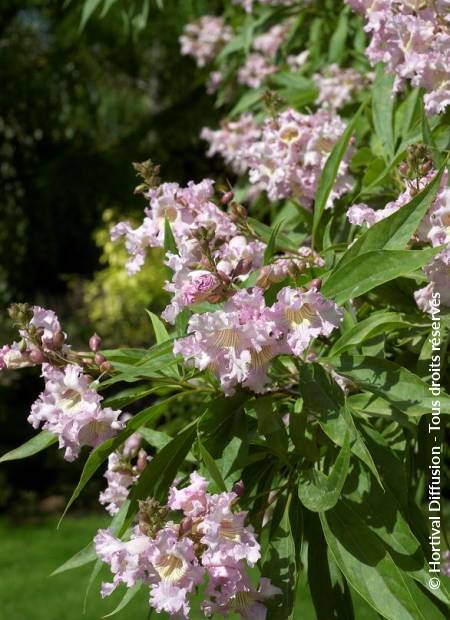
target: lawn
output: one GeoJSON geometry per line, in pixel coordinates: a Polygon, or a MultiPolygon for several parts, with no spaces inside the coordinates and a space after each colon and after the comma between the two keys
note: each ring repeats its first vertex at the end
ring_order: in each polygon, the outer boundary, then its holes
{"type": "MultiPolygon", "coordinates": [[[[83,613],[83,600],[92,565],[50,577],[51,572],[89,542],[98,528],[106,525],[107,520],[96,515],[84,517],[68,517],[63,521],[60,530],[56,531],[57,517],[50,518],[35,524],[15,524],[5,520],[0,521],[0,536],[2,541],[0,549],[0,595],[1,617],[10,620],[97,620],[115,608],[122,596],[122,591],[103,601],[98,594],[101,575],[91,589],[85,616],[83,613]]],[[[126,608],[115,616],[119,620],[148,620],[146,593],[143,588],[126,608]]],[[[315,615],[305,589],[300,589],[294,619],[315,620],[315,615]]],[[[377,616],[358,598],[355,602],[358,608],[358,620],[376,620],[377,616]]],[[[202,616],[198,613],[192,615],[191,620],[199,620],[202,616]]],[[[107,569],[101,574],[108,581],[108,573],[107,569]]]]}

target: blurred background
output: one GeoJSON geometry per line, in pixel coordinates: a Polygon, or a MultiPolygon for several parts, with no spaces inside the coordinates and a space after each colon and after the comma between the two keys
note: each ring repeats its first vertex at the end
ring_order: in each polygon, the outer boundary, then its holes
{"type": "MultiPolygon", "coordinates": [[[[141,219],[145,201],[132,193],[138,182],[131,164],[149,158],[161,164],[161,179],[182,183],[214,174],[214,163],[205,159],[205,149],[198,136],[202,126],[216,123],[219,116],[199,77],[194,62],[180,55],[178,39],[184,24],[206,10],[202,2],[171,2],[161,11],[155,2],[114,2],[107,14],[86,19],[99,2],[59,2],[52,0],[2,0],[0,7],[0,283],[0,343],[11,342],[16,336],[10,329],[7,308],[12,301],[25,301],[55,309],[75,348],[84,348],[95,327],[107,345],[151,345],[151,331],[145,307],[156,311],[165,305],[161,286],[165,276],[160,255],[155,252],[140,273],[130,280],[124,268],[126,256],[124,248],[109,241],[109,227],[119,219],[141,219]]],[[[0,471],[0,525],[2,541],[0,556],[0,616],[14,620],[82,618],[82,597],[91,567],[49,579],[50,572],[90,541],[96,529],[107,522],[97,498],[103,485],[101,474],[95,479],[57,535],[55,525],[65,503],[79,477],[84,458],[69,465],[55,448],[26,460],[2,464],[0,471]]],[[[26,420],[31,405],[43,387],[36,368],[0,374],[0,455],[25,442],[34,432],[26,420]]],[[[86,618],[98,618],[114,607],[114,600],[100,604],[96,584],[86,618]]],[[[122,617],[136,617],[137,609],[146,610],[141,601],[128,608],[122,617]]],[[[208,12],[220,7],[220,3],[208,2],[208,12]]]]}

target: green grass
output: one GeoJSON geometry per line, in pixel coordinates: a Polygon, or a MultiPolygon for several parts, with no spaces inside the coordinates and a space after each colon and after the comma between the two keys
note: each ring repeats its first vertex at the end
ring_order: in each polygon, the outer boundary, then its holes
{"type": "MultiPolygon", "coordinates": [[[[51,577],[51,572],[91,541],[97,529],[107,525],[109,520],[96,516],[74,518],[69,516],[63,522],[59,531],[56,530],[57,517],[34,524],[14,524],[8,521],[0,521],[0,617],[10,620],[97,620],[114,609],[123,596],[123,590],[102,601],[98,593],[101,580],[109,580],[110,573],[106,568],[94,583],[88,600],[87,613],[83,616],[83,600],[93,564],[51,577]]],[[[148,620],[147,592],[144,587],[122,612],[113,617],[119,620],[148,620]]],[[[294,615],[294,620],[315,620],[315,615],[303,577],[294,615]]],[[[376,620],[377,616],[359,597],[355,597],[356,615],[357,620],[376,620]]],[[[204,617],[199,613],[193,613],[190,620],[199,620],[204,617]]],[[[151,620],[162,620],[166,616],[153,614],[151,620]]],[[[238,617],[233,615],[230,620],[238,617]]]]}

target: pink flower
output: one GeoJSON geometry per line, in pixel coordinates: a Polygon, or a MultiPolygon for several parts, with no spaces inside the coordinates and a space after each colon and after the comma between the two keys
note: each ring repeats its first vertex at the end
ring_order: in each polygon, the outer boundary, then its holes
{"type": "Polygon", "coordinates": [[[313,80],[319,90],[318,104],[333,109],[337,109],[350,102],[356,93],[368,86],[369,82],[373,79],[373,74],[363,75],[351,68],[340,68],[337,64],[332,64],[325,69],[322,73],[317,73],[313,75],[313,80]]]}
{"type": "Polygon", "coordinates": [[[192,316],[189,322],[188,329],[189,336],[175,342],[174,352],[188,359],[192,358],[196,367],[202,370],[209,368],[217,375],[226,394],[232,394],[236,385],[239,383],[257,392],[264,392],[269,382],[267,374],[268,365],[272,358],[286,351],[282,336],[271,310],[265,306],[262,289],[254,289],[251,291],[241,290],[225,303],[223,310],[192,316]]]}
{"type": "Polygon", "coordinates": [[[118,419],[121,412],[108,408],[102,409],[100,405],[102,398],[98,393],[89,386],[89,377],[83,374],[82,368],[76,365],[69,365],[63,370],[59,370],[48,364],[42,364],[42,375],[45,380],[45,389],[38,399],[32,406],[28,421],[37,429],[42,423],[42,428],[58,436],[60,448],[65,448],[65,459],[72,462],[78,455],[81,447],[85,445],[95,447],[107,439],[113,436],[123,428],[123,423],[118,419]]]}
{"type": "Polygon", "coordinates": [[[261,133],[261,129],[254,119],[253,115],[249,113],[245,113],[239,117],[238,121],[222,121],[220,129],[214,130],[204,127],[201,132],[201,138],[207,141],[210,145],[207,154],[210,157],[220,154],[228,165],[238,174],[246,172],[250,164],[248,151],[251,146],[260,139],[261,133]]]}
{"type": "Polygon", "coordinates": [[[201,543],[207,547],[202,556],[202,564],[207,567],[234,565],[244,559],[251,567],[257,563],[261,554],[260,548],[251,526],[245,526],[247,512],[233,512],[233,505],[238,497],[234,492],[222,493],[209,497],[207,513],[197,527],[202,534],[201,543]]]}
{"type": "Polygon", "coordinates": [[[129,541],[125,542],[115,537],[108,529],[104,530],[99,530],[94,540],[95,549],[98,556],[103,561],[109,565],[114,577],[112,583],[102,584],[102,597],[108,596],[122,583],[128,587],[132,587],[140,581],[148,580],[147,574],[154,574],[153,568],[150,563],[148,557],[149,551],[151,547],[151,540],[146,536],[135,533],[129,541]]]}
{"type": "Polygon", "coordinates": [[[232,29],[225,23],[222,17],[208,15],[204,15],[194,22],[190,23],[185,26],[183,34],[179,39],[181,47],[181,53],[185,55],[190,55],[196,60],[197,66],[202,67],[214,59],[219,52],[231,39],[233,35],[232,29]]]}
{"type": "Polygon", "coordinates": [[[413,86],[423,87],[427,92],[424,97],[425,109],[430,114],[440,114],[450,103],[450,34],[448,24],[448,8],[441,1],[425,4],[415,0],[407,2],[380,0],[346,0],[353,8],[364,15],[366,19],[365,29],[372,37],[367,51],[367,55],[372,65],[382,62],[386,64],[388,70],[396,76],[395,90],[401,89],[406,80],[410,80],[413,86]]]}
{"type": "Polygon", "coordinates": [[[259,53],[250,53],[247,57],[243,66],[239,69],[237,78],[239,83],[252,88],[259,88],[263,83],[266,78],[279,70],[267,57],[259,53]]]}
{"type": "Polygon", "coordinates": [[[273,307],[273,311],[280,317],[279,321],[284,323],[287,336],[287,343],[294,355],[301,355],[309,345],[311,341],[319,336],[329,336],[340,324],[344,315],[335,303],[327,299],[313,287],[305,292],[287,287],[278,292],[277,301],[273,307]]]}
{"type": "Polygon", "coordinates": [[[193,542],[187,537],[179,538],[177,529],[169,525],[159,531],[155,538],[151,543],[148,557],[156,573],[156,584],[151,586],[150,595],[150,605],[155,608],[157,612],[165,611],[171,615],[178,615],[184,618],[188,618],[190,608],[188,596],[199,583],[203,581],[204,569],[200,565],[195,555],[193,542]]]}
{"type": "MultiPolygon", "coordinates": [[[[303,115],[290,108],[273,119],[267,119],[263,126],[261,139],[250,147],[248,155],[250,182],[267,191],[270,200],[277,200],[287,198],[294,198],[307,208],[312,206],[323,167],[332,149],[344,130],[344,124],[339,117],[326,110],[320,110],[314,114],[303,115]]],[[[335,184],[327,204],[328,209],[333,205],[333,201],[352,187],[352,179],[347,173],[350,152],[348,152],[341,163],[335,184]]]]}
{"type": "Polygon", "coordinates": [[[179,490],[176,486],[172,486],[170,490],[167,505],[173,510],[182,510],[185,516],[192,517],[197,517],[205,512],[207,505],[207,499],[206,490],[208,486],[208,481],[204,478],[194,471],[190,476],[190,485],[179,490]]]}

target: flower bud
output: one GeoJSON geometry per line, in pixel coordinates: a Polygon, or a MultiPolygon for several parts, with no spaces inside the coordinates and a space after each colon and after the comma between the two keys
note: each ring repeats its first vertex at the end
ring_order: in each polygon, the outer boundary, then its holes
{"type": "Polygon", "coordinates": [[[317,278],[310,281],[307,286],[308,289],[314,288],[318,290],[320,290],[322,283],[322,282],[321,278],[317,278]]]}
{"type": "Polygon", "coordinates": [[[109,373],[112,369],[113,368],[111,363],[107,361],[104,361],[100,366],[100,371],[103,373],[109,373]]]}
{"type": "Polygon", "coordinates": [[[422,164],[420,168],[420,172],[424,175],[428,174],[431,170],[433,165],[431,161],[429,159],[422,164]]]}
{"type": "Polygon", "coordinates": [[[245,208],[241,205],[236,202],[231,202],[229,208],[230,218],[233,222],[237,222],[243,220],[247,218],[247,212],[245,208]]]}
{"type": "Polygon", "coordinates": [[[147,454],[144,449],[140,449],[138,454],[138,458],[137,460],[136,467],[139,472],[142,472],[145,468],[147,464],[148,460],[147,458],[147,454]]]}
{"type": "Polygon", "coordinates": [[[238,497],[242,497],[244,494],[245,488],[244,484],[242,480],[240,480],[233,485],[232,492],[236,494],[238,497]]]}
{"type": "Polygon", "coordinates": [[[409,172],[409,167],[407,162],[405,161],[404,161],[400,164],[399,169],[400,173],[404,176],[407,176],[409,172]]]}
{"type": "Polygon", "coordinates": [[[45,362],[46,358],[40,349],[34,349],[30,352],[29,357],[30,361],[34,364],[41,364],[45,362]]]}
{"type": "Polygon", "coordinates": [[[94,357],[94,360],[97,365],[100,366],[104,363],[106,362],[106,358],[101,353],[97,352],[94,357]]]}
{"type": "Polygon", "coordinates": [[[225,205],[229,203],[233,200],[234,196],[234,193],[231,191],[224,193],[220,201],[222,205],[225,205]]]}
{"type": "Polygon", "coordinates": [[[91,351],[95,353],[99,351],[101,344],[102,341],[100,337],[95,333],[94,333],[89,340],[89,346],[91,351]]]}

